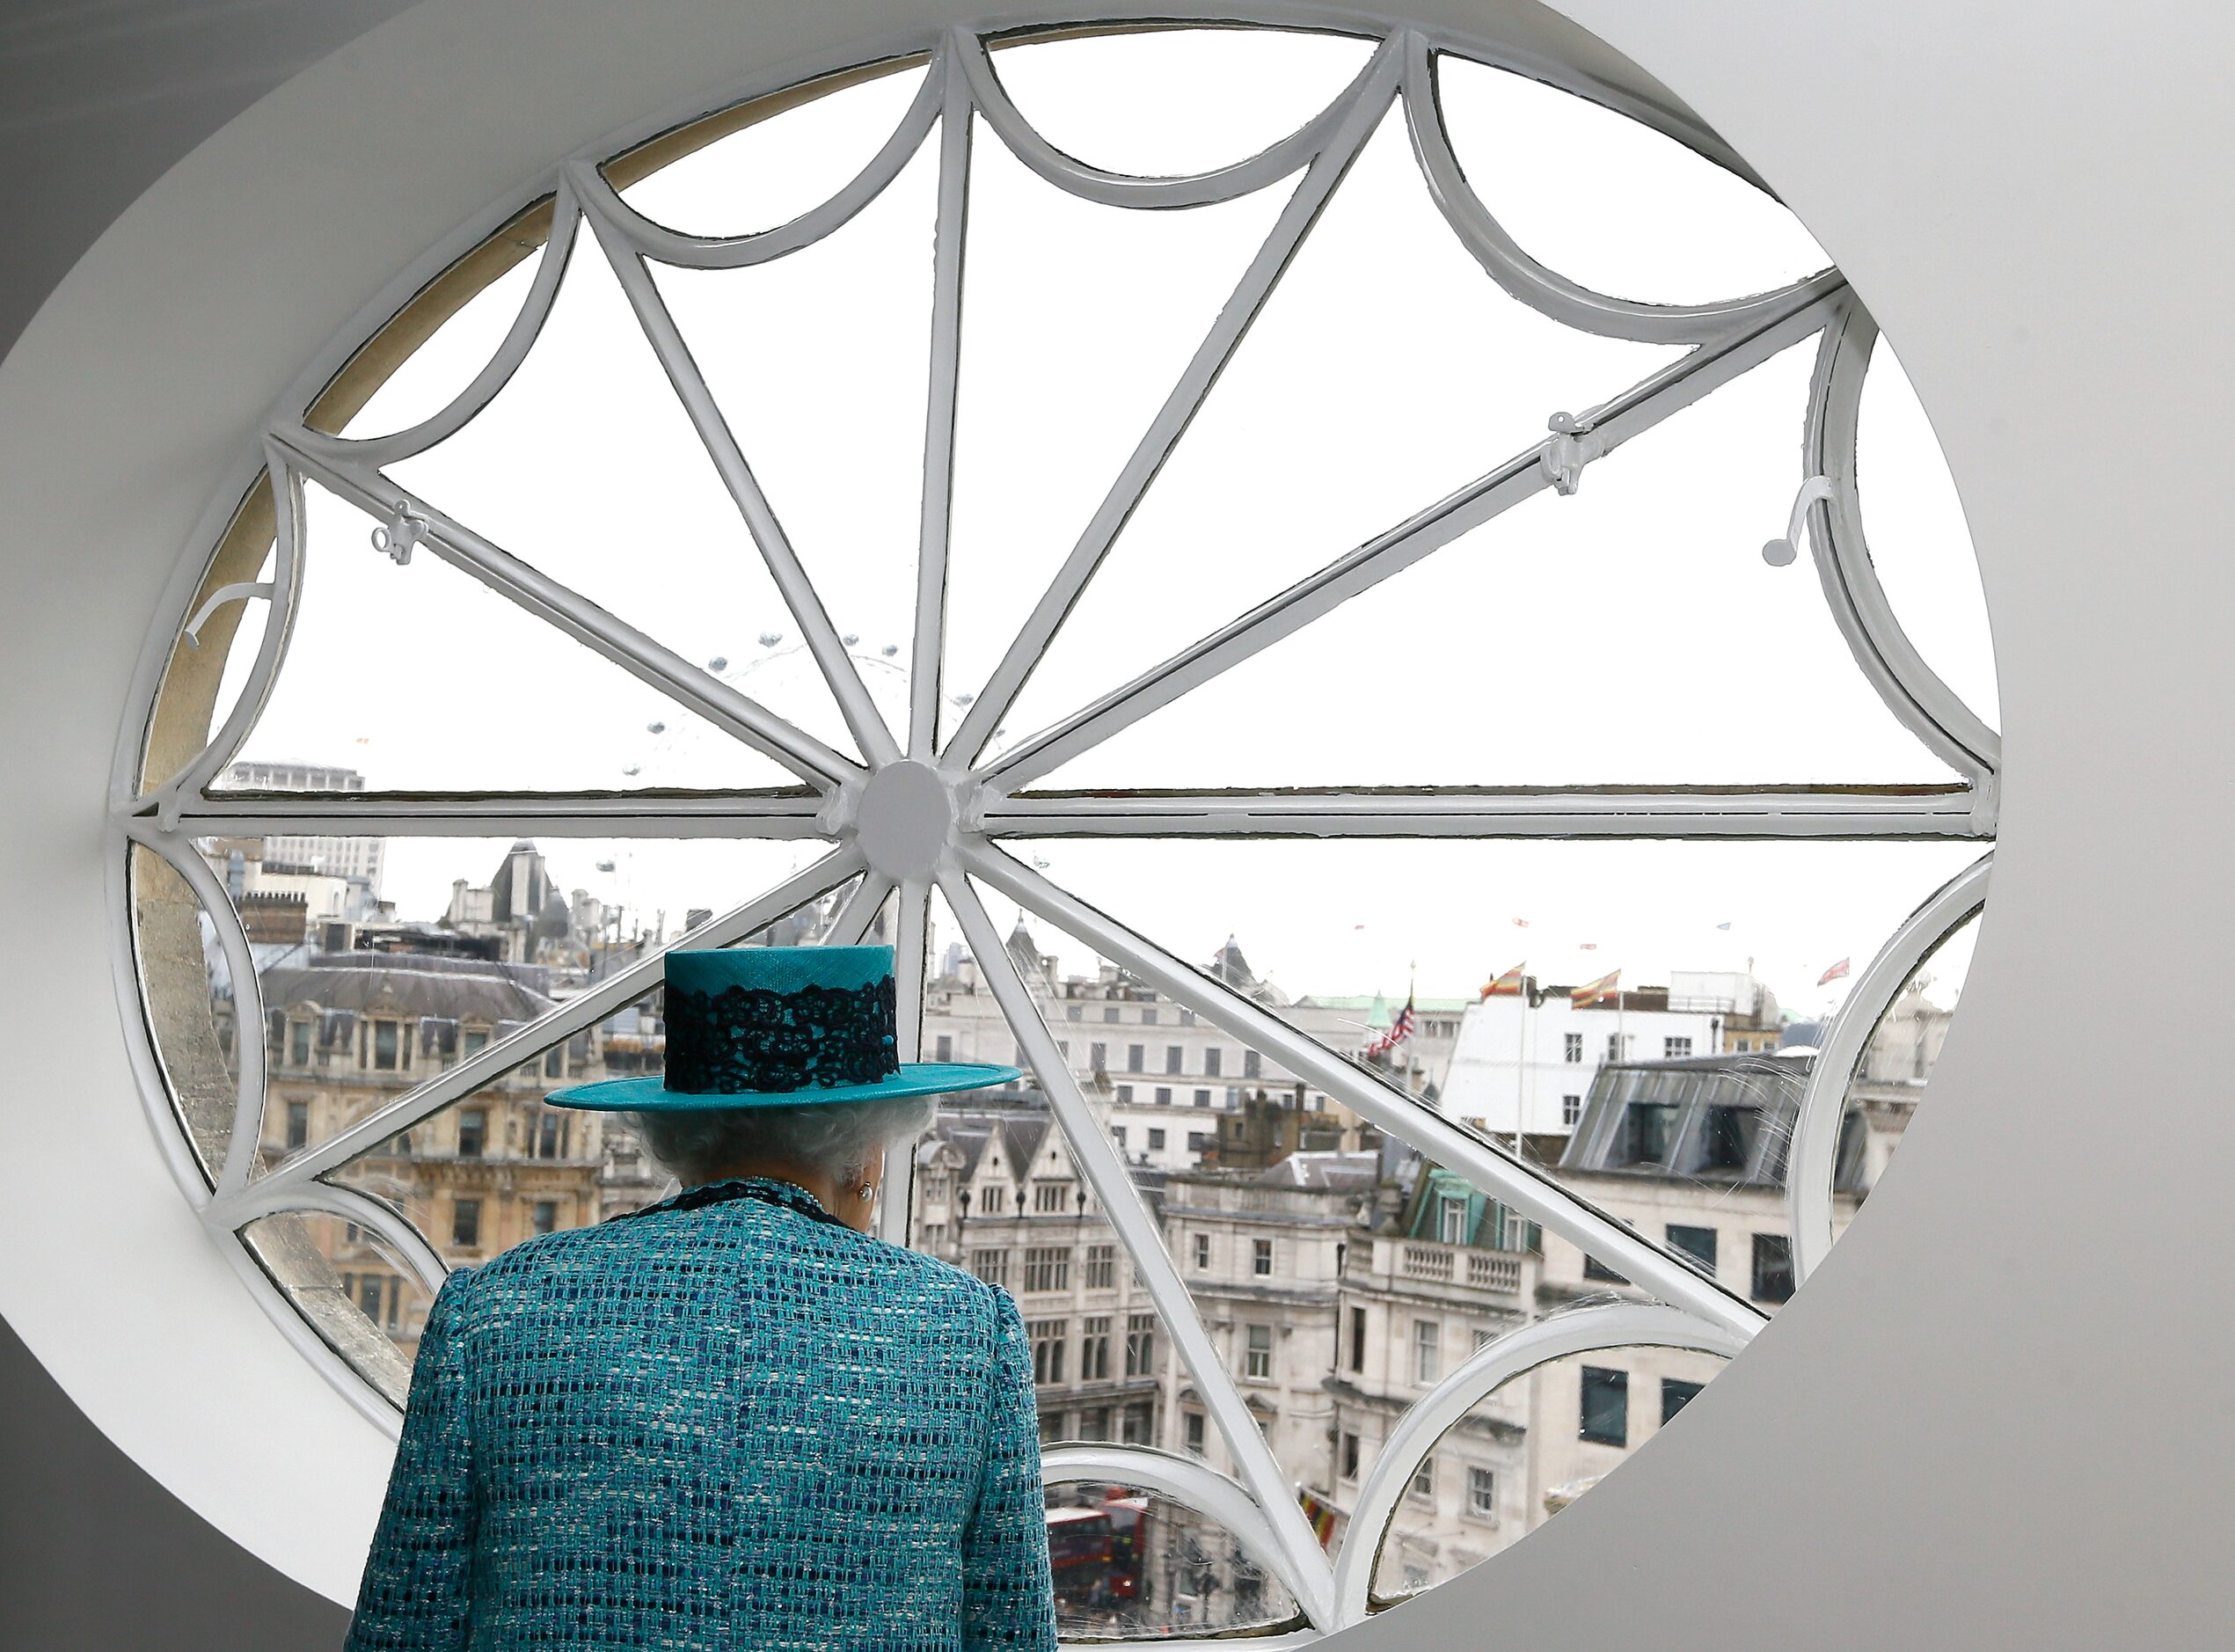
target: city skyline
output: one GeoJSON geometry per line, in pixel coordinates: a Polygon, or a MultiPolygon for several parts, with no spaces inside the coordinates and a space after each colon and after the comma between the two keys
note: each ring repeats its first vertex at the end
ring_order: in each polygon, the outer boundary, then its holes
{"type": "MultiPolygon", "coordinates": [[[[1796,1018],[1810,1019],[1841,1004],[1854,978],[1898,925],[1938,886],[1976,858],[1976,845],[1932,844],[1504,843],[1402,845],[1415,862],[1439,863],[1450,886],[1468,885],[1468,864],[1502,863],[1506,882],[1424,898],[1433,878],[1391,889],[1371,844],[1266,841],[1246,845],[1013,842],[1008,847],[1192,964],[1203,965],[1231,933],[1263,975],[1288,995],[1368,996],[1472,998],[1493,976],[1523,963],[1540,985],[1578,984],[1620,969],[1626,988],[1664,983],[1674,969],[1754,970],[1796,1018]],[[1326,916],[1303,910],[1282,892],[1314,865],[1326,916]],[[1222,868],[1251,855],[1263,869],[1261,891],[1245,888],[1222,868]],[[1822,972],[1844,957],[1853,968],[1846,978],[1819,987],[1822,972]],[[1798,886],[1814,913],[1795,918],[1798,886]]],[[[622,907],[624,935],[662,915],[671,940],[693,907],[725,910],[818,858],[820,844],[535,837],[556,884],[622,907]]],[[[385,837],[384,886],[400,921],[439,921],[456,879],[485,884],[513,840],[385,837]]],[[[1051,925],[1028,918],[1027,930],[1065,974],[1092,975],[1099,961],[1051,925]]],[[[1929,968],[1946,1004],[1967,969],[1977,925],[1961,930],[1929,968]]],[[[960,928],[934,905],[934,961],[960,928]]],[[[1016,909],[989,892],[988,903],[1005,933],[1016,909]]]]}

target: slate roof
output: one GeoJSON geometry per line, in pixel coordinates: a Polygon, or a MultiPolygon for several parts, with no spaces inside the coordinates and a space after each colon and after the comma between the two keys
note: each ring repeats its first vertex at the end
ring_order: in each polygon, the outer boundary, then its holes
{"type": "Polygon", "coordinates": [[[353,952],[314,954],[305,962],[281,965],[264,973],[259,981],[267,1011],[314,1003],[322,1008],[401,1018],[435,1017],[492,1024],[524,1021],[550,1012],[556,1000],[524,983],[506,966],[480,960],[412,954],[353,952]]]}

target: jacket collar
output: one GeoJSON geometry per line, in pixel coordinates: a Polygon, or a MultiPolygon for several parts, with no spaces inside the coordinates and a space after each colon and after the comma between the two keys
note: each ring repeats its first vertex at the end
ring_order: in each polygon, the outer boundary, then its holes
{"type": "Polygon", "coordinates": [[[654,1203],[621,1216],[639,1216],[666,1210],[687,1210],[749,1198],[780,1206],[820,1221],[844,1226],[810,1192],[794,1183],[772,1178],[748,1177],[725,1179],[692,1187],[654,1203]]]}

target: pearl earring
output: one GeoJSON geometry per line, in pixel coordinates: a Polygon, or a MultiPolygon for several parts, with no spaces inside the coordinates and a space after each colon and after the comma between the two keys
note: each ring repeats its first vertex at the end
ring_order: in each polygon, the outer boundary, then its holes
{"type": "Polygon", "coordinates": [[[859,1198],[865,1202],[870,1201],[873,1196],[873,1188],[871,1183],[865,1181],[860,1186],[858,1191],[859,1198]]]}

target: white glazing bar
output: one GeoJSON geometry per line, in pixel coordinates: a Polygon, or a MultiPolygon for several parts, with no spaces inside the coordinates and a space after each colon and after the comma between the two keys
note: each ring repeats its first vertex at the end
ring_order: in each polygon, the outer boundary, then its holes
{"type": "Polygon", "coordinates": [[[1972,792],[1961,785],[1908,787],[1547,788],[1427,787],[1315,791],[1028,793],[985,801],[978,821],[988,836],[1061,837],[1980,837],[1972,792]]]}
{"type": "Polygon", "coordinates": [[[1811,506],[1815,560],[1827,603],[1859,668],[1893,713],[1933,753],[1984,787],[2000,764],[2000,737],[1923,660],[1895,614],[1870,556],[1865,536],[1858,472],[1860,401],[1876,335],[1875,324],[1856,300],[1825,330],[1812,379],[1804,448],[1808,471],[1830,479],[1833,498],[1811,506]]]}
{"type": "MultiPolygon", "coordinates": [[[[1510,458],[1480,478],[1283,590],[1215,632],[1018,746],[984,769],[984,780],[1002,792],[1014,791],[1418,561],[1552,483],[1543,462],[1550,444],[1540,444],[1510,458]]],[[[1593,435],[1606,453],[1825,325],[1845,288],[1837,277],[1796,291],[1723,340],[1698,347],[1578,420],[1578,430],[1593,435]]]]}
{"type": "Polygon", "coordinates": [[[257,654],[234,705],[197,756],[139,801],[154,799],[165,828],[173,824],[185,800],[205,786],[232,757],[262,714],[284,659],[299,604],[304,555],[301,488],[280,445],[266,441],[267,484],[272,490],[274,511],[274,574],[266,619],[257,654]]]}
{"type": "Polygon", "coordinates": [[[1161,1495],[1206,1517],[1255,1559],[1275,1561],[1272,1569],[1279,1573],[1280,1539],[1249,1490],[1199,1459],[1146,1447],[1101,1444],[1063,1445],[1041,1452],[1042,1485],[1050,1488],[1067,1483],[1118,1484],[1161,1495]]]}
{"type": "Polygon", "coordinates": [[[663,983],[666,953],[674,947],[710,947],[726,946],[759,931],[863,871],[860,858],[849,847],[835,851],[765,893],[641,957],[637,962],[558,1005],[552,1010],[358,1121],[325,1142],[299,1151],[223,1203],[217,1216],[235,1228],[255,1215],[283,1207],[294,1192],[430,1115],[494,1081],[551,1046],[603,1020],[663,983]]]}
{"type": "Polygon", "coordinates": [[[1895,932],[1852,985],[1814,1061],[1795,1116],[1786,1156],[1786,1194],[1791,1227],[1795,1283],[1803,1283],[1825,1257],[1833,1243],[1833,1183],[1847,1095],[1880,1020],[1925,960],[1983,906],[1991,870],[1992,852],[1975,862],[1934,894],[1895,932]]]}
{"type": "Polygon", "coordinates": [[[450,403],[421,422],[398,432],[368,438],[349,438],[303,427],[297,435],[303,445],[330,458],[350,461],[375,469],[402,462],[448,439],[479,414],[511,380],[542,332],[562,282],[581,216],[572,186],[561,177],[553,194],[551,225],[528,294],[494,354],[471,382],[450,403]]]}
{"type": "Polygon", "coordinates": [[[1507,1205],[1518,1209],[1662,1300],[1740,1336],[1749,1336],[1766,1318],[1761,1312],[1551,1177],[1472,1130],[1426,1107],[1240,995],[1208,977],[982,841],[960,844],[955,852],[966,871],[1243,1042],[1507,1205]]]}
{"type": "Polygon", "coordinates": [[[961,721],[946,750],[959,765],[974,764],[1150,486],[1172,453],[1344,177],[1394,94],[1397,61],[1393,47],[1384,45],[1355,87],[1323,150],[1315,157],[1273,228],[1067,558],[961,721]]]}
{"type": "MultiPolygon", "coordinates": [[[[752,536],[863,756],[876,765],[897,757],[897,746],[752,470],[643,259],[614,223],[590,206],[591,225],[649,342],[752,536]]],[[[585,166],[577,175],[578,187],[587,187],[596,173],[585,166]]]]}
{"type": "Polygon", "coordinates": [[[973,113],[967,84],[949,57],[940,122],[940,164],[933,262],[933,303],[919,527],[915,628],[910,661],[910,701],[906,747],[909,756],[928,762],[936,756],[940,687],[943,676],[947,571],[952,523],[973,113]]]}
{"type": "Polygon", "coordinates": [[[1794,289],[1791,288],[1704,305],[1662,305],[1618,298],[1594,291],[1549,268],[1525,252],[1490,212],[1466,179],[1451,145],[1441,104],[1435,55],[1425,36],[1411,31],[1404,37],[1406,56],[1404,100],[1408,128],[1417,162],[1441,211],[1456,235],[1498,285],[1517,300],[1567,325],[1598,335],[1661,344],[1698,344],[1713,339],[1794,289]]]}
{"type": "MultiPolygon", "coordinates": [[[[920,1061],[924,993],[928,973],[930,883],[926,880],[909,879],[902,881],[898,896],[895,943],[895,1026],[899,1060],[905,1064],[920,1061]]],[[[887,1150],[876,1219],[878,1235],[894,1245],[908,1244],[918,1138],[895,1142],[887,1150]]]]}
{"type": "Polygon", "coordinates": [[[892,878],[873,869],[866,873],[830,924],[820,944],[845,947],[861,945],[895,887],[892,878]]]}
{"type": "Polygon", "coordinates": [[[771,261],[810,246],[849,223],[890,185],[924,143],[940,111],[948,69],[942,55],[932,63],[908,110],[875,156],[836,194],[785,223],[763,230],[733,236],[700,236],[676,230],[639,214],[598,172],[598,215],[612,222],[633,247],[658,261],[683,268],[735,269],[771,261]]]}
{"type": "Polygon", "coordinates": [[[1162,1317],[1187,1371],[1272,1529],[1277,1542],[1270,1558],[1314,1625],[1331,1628],[1332,1572],[1297,1500],[1296,1491],[1221,1361],[1124,1161],[1078,1086],[975,888],[950,860],[938,880],[981,970],[1026,1055],[1073,1154],[1162,1317]]]}
{"type": "Polygon", "coordinates": [[[1589,1352],[1637,1347],[1682,1349],[1735,1358],[1748,1340],[1675,1309],[1658,1305],[1621,1304],[1578,1309],[1535,1321],[1486,1343],[1406,1411],[1384,1440],[1373,1467],[1362,1482],[1335,1569],[1337,1612],[1341,1624],[1355,1624],[1369,1615],[1373,1574],[1389,1525],[1418,1466],[1450,1429],[1501,1385],[1547,1362],[1589,1352]]]}
{"type": "Polygon", "coordinates": [[[1045,181],[1081,198],[1119,208],[1164,209],[1193,208],[1234,200],[1275,183],[1303,167],[1332,143],[1353,99],[1360,96],[1377,71],[1370,62],[1344,91],[1296,131],[1245,160],[1201,173],[1183,176],[1146,177],[1114,172],[1088,164],[1056,148],[1034,128],[1010,98],[982,41],[968,31],[956,30],[948,48],[964,71],[970,89],[989,124],[1015,156],[1045,181]]]}
{"type": "Polygon", "coordinates": [[[281,794],[219,790],[187,800],[177,810],[178,830],[188,835],[252,836],[275,833],[348,836],[708,837],[785,839],[827,836],[820,818],[825,805],[821,794],[800,793],[421,794],[374,793],[281,794]]]}
{"type": "Polygon", "coordinates": [[[674,653],[636,628],[493,543],[381,473],[316,457],[281,441],[277,443],[307,475],[376,519],[385,520],[401,508],[424,522],[426,548],[517,605],[586,645],[646,683],[814,784],[836,786],[864,774],[859,765],[674,653]]]}
{"type": "MultiPolygon", "coordinates": [[[[259,1213],[263,1217],[311,1210],[338,1216],[374,1231],[387,1240],[430,1296],[439,1290],[449,1270],[447,1263],[414,1226],[391,1206],[361,1191],[323,1181],[315,1181],[297,1187],[285,1206],[259,1213]]],[[[228,1210],[229,1232],[257,1217],[236,1218],[228,1210]]]]}
{"type": "Polygon", "coordinates": [[[145,822],[127,828],[132,840],[161,857],[186,883],[210,921],[225,961],[232,991],[234,1023],[233,1051],[238,1069],[231,1126],[215,1189],[218,1201],[246,1182],[259,1150],[266,1084],[267,1032],[259,981],[243,923],[222,881],[193,844],[150,829],[145,822]]]}

